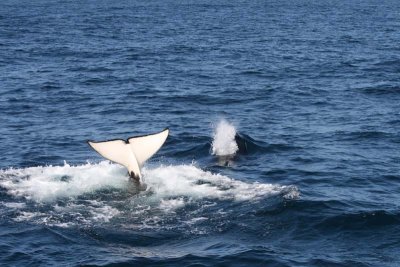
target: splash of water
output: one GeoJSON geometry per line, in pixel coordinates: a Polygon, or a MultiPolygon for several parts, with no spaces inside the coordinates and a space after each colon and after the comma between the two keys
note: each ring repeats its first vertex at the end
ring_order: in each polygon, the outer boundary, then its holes
{"type": "MultiPolygon", "coordinates": [[[[83,165],[73,166],[66,164],[62,166],[44,166],[16,169],[0,170],[0,186],[6,189],[9,194],[19,198],[20,197],[38,202],[52,202],[58,199],[73,198],[100,190],[107,189],[125,190],[130,185],[124,167],[104,161],[97,164],[88,163],[83,165]]],[[[202,170],[192,165],[172,165],[170,166],[161,166],[154,168],[144,168],[143,173],[147,187],[147,191],[151,193],[153,198],[160,200],[173,198],[188,197],[192,199],[212,199],[242,201],[254,200],[281,192],[286,187],[282,186],[255,182],[250,183],[233,179],[226,176],[202,170]]]]}
{"type": "Polygon", "coordinates": [[[189,197],[192,199],[214,199],[240,201],[253,201],[265,197],[278,194],[287,187],[284,186],[260,183],[256,182],[252,183],[248,183],[230,178],[226,176],[202,170],[192,165],[180,165],[176,166],[163,166],[153,169],[144,169],[144,174],[146,177],[146,182],[150,188],[158,198],[167,198],[181,196],[189,197]]]}
{"type": "Polygon", "coordinates": [[[126,188],[128,181],[125,170],[118,165],[104,161],[97,164],[88,163],[83,165],[71,166],[66,163],[62,166],[42,166],[17,169],[0,170],[0,187],[6,188],[9,194],[19,197],[23,197],[29,200],[40,202],[50,202],[60,198],[67,198],[74,197],[97,190],[110,187],[117,188],[126,188]]]}
{"type": "Polygon", "coordinates": [[[232,124],[225,120],[221,120],[215,127],[212,145],[212,154],[218,156],[225,156],[234,155],[238,150],[238,146],[235,140],[236,133],[236,129],[232,124]]]}
{"type": "Polygon", "coordinates": [[[138,194],[129,194],[129,179],[124,168],[118,165],[104,161],[97,164],[88,163],[83,165],[73,166],[66,164],[62,166],[44,166],[16,169],[0,170],[0,187],[11,197],[7,202],[0,202],[1,213],[7,213],[16,221],[28,221],[42,224],[66,227],[85,224],[90,225],[100,223],[111,223],[115,220],[125,223],[130,227],[160,227],[160,221],[168,220],[168,214],[175,213],[181,209],[199,207],[194,211],[197,215],[193,217],[189,216],[184,220],[202,220],[209,215],[202,211],[208,205],[217,205],[222,201],[257,203],[261,200],[269,197],[278,195],[284,198],[297,198],[298,192],[297,187],[236,180],[226,176],[202,170],[192,165],[184,165],[149,167],[143,169],[147,190],[138,194]]]}

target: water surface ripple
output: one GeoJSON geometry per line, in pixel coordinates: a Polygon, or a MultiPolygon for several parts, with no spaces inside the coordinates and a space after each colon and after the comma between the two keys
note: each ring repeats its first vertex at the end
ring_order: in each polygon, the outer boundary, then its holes
{"type": "Polygon", "coordinates": [[[390,0],[346,1],[276,1],[214,1],[202,0],[100,1],[4,0],[0,5],[0,264],[6,266],[266,266],[399,266],[400,228],[400,79],[400,38],[399,1],[390,0]],[[124,168],[104,161],[86,144],[86,140],[101,140],[127,137],[159,131],[168,126],[172,132],[163,148],[144,166],[143,174],[149,189],[138,194],[129,182],[124,168]],[[229,139],[217,138],[215,128],[221,120],[231,125],[229,139]]]}

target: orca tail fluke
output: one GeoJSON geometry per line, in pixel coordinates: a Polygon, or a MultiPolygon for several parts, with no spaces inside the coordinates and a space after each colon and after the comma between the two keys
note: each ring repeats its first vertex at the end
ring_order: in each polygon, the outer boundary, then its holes
{"type": "Polygon", "coordinates": [[[88,141],[88,144],[96,151],[105,158],[109,160],[124,166],[128,169],[129,176],[133,179],[140,180],[141,178],[141,174],[140,170],[146,160],[147,160],[159,150],[166,140],[170,131],[168,128],[160,132],[143,136],[131,137],[126,140],[119,139],[115,140],[97,142],[93,141],[88,141]]]}

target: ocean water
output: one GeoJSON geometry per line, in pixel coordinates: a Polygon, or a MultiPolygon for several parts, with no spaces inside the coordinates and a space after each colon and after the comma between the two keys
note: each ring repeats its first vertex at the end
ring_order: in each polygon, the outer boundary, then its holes
{"type": "Polygon", "coordinates": [[[142,1],[130,0],[46,1],[4,0],[0,2],[0,266],[400,266],[400,2],[393,0],[368,1],[236,0],[197,1],[159,0],[142,1]],[[126,169],[103,159],[87,145],[86,140],[107,140],[157,132],[168,126],[171,132],[163,148],[142,168],[147,190],[139,193],[129,181],[126,169]]]}

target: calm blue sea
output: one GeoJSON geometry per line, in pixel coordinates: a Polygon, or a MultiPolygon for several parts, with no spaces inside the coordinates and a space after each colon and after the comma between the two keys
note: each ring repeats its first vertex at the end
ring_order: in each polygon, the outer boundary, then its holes
{"type": "Polygon", "coordinates": [[[252,1],[232,0],[84,0],[2,0],[0,4],[0,266],[343,266],[400,266],[400,0],[256,0],[252,1]],[[86,140],[125,139],[132,136],[158,132],[168,126],[171,132],[164,147],[142,167],[147,190],[137,193],[124,168],[106,161],[87,145],[86,140]],[[220,156],[230,149],[236,154],[230,157],[220,156]]]}

